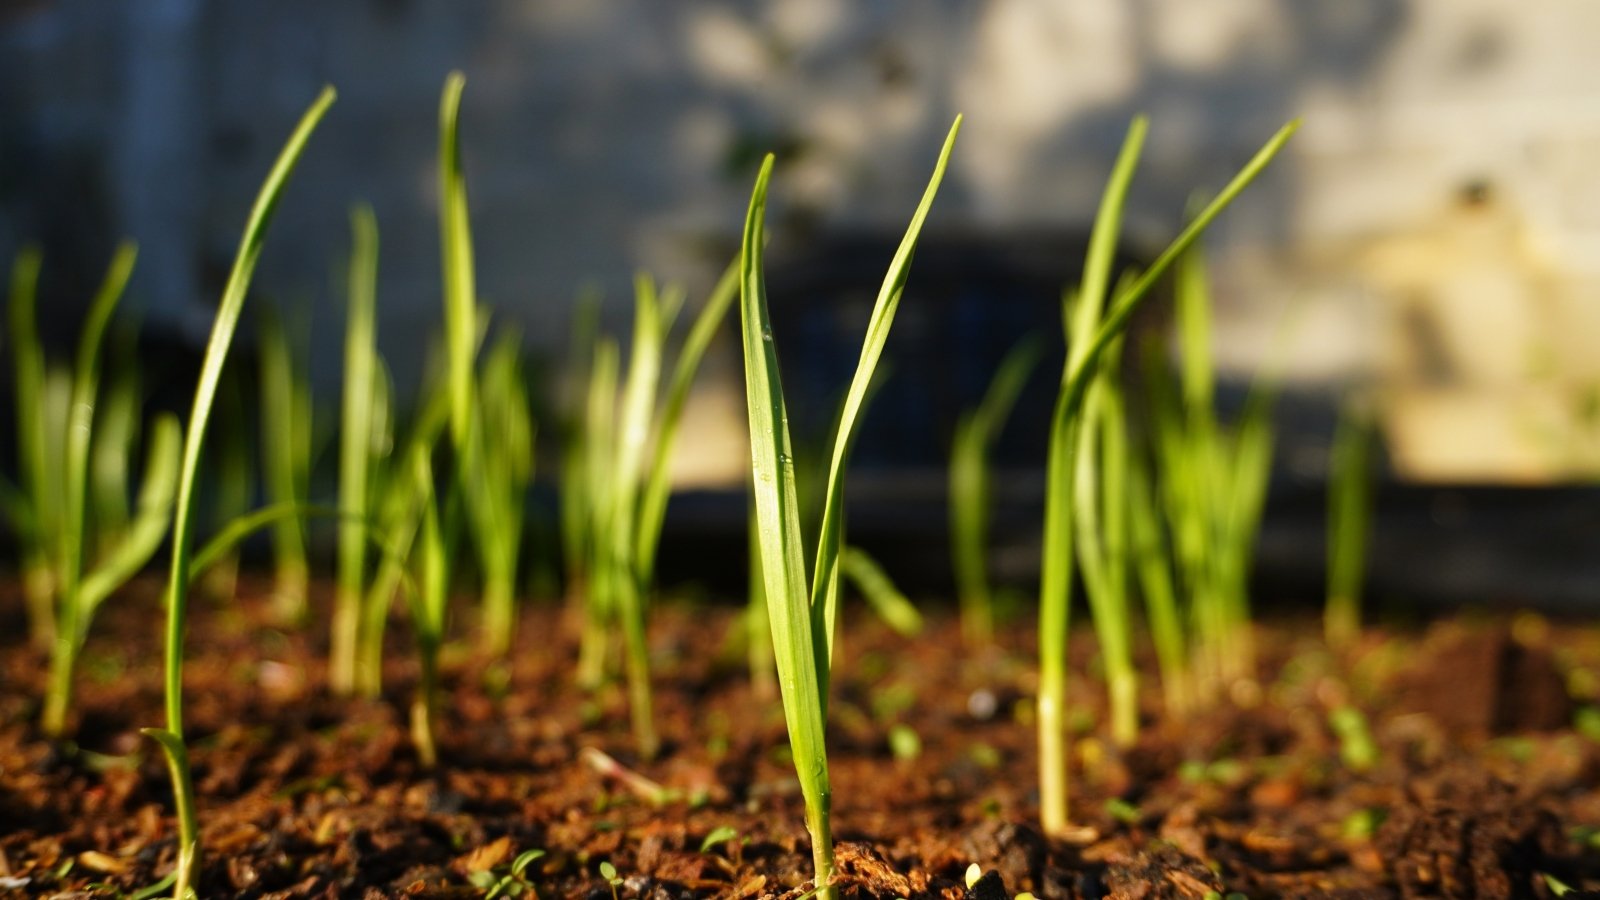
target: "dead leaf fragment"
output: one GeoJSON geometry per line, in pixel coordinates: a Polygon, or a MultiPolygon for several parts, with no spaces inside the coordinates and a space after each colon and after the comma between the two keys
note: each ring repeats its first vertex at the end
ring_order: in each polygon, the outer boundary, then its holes
{"type": "Polygon", "coordinates": [[[124,874],[129,868],[126,862],[118,858],[99,851],[89,850],[78,854],[77,863],[93,871],[105,874],[124,874]]]}
{"type": "Polygon", "coordinates": [[[510,836],[508,835],[476,848],[461,859],[461,865],[467,872],[489,871],[502,864],[509,857],[512,847],[510,836]]]}

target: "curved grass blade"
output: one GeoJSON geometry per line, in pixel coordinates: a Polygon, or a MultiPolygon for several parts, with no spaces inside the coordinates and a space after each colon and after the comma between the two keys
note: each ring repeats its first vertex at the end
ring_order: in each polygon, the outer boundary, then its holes
{"type": "Polygon", "coordinates": [[[55,636],[54,575],[48,547],[59,526],[60,504],[53,502],[46,488],[46,472],[49,447],[41,405],[44,393],[45,363],[37,328],[37,288],[43,258],[38,246],[24,246],[12,264],[8,313],[12,347],[20,492],[30,506],[29,528],[23,535],[23,588],[29,611],[30,635],[35,646],[48,648],[55,636]]]}
{"type": "Polygon", "coordinates": [[[1028,378],[1043,353],[1044,343],[1036,336],[1021,339],[1006,355],[976,409],[961,418],[957,425],[953,442],[949,474],[951,557],[957,583],[964,637],[974,645],[990,643],[993,632],[992,593],[988,575],[987,548],[991,496],[988,457],[991,445],[1000,434],[1028,378]]]}
{"type": "Polygon", "coordinates": [[[705,351],[738,293],[739,282],[737,263],[724,272],[694,322],[675,363],[658,426],[655,450],[640,506],[636,556],[640,583],[646,586],[652,584],[656,554],[670,492],[668,472],[678,429],[689,392],[705,351]]]}
{"type": "Polygon", "coordinates": [[[453,443],[459,454],[466,452],[473,409],[473,370],[477,347],[476,299],[472,241],[465,183],[460,154],[459,110],[466,77],[456,70],[448,76],[441,98],[439,114],[440,141],[439,150],[440,220],[449,390],[451,397],[451,431],[453,443]]]}
{"type": "Polygon", "coordinates": [[[855,585],[874,613],[892,630],[904,637],[916,636],[922,632],[923,620],[918,608],[900,590],[877,561],[858,547],[845,544],[840,556],[841,574],[855,585]]]}
{"type": "MultiPolygon", "coordinates": [[[[962,123],[962,117],[958,115],[949,131],[928,184],[891,263],[872,310],[860,358],[847,393],[835,438],[827,479],[827,490],[813,568],[812,609],[826,640],[826,648],[831,661],[838,594],[838,561],[843,529],[842,510],[844,469],[852,435],[906,284],[917,241],[941,182],[962,123]]],[[[822,693],[826,698],[828,667],[819,667],[823,674],[822,693]]]]}
{"type": "Polygon", "coordinates": [[[741,296],[741,327],[752,460],[755,515],[769,625],[792,754],[805,803],[807,827],[811,837],[815,880],[823,896],[830,897],[834,866],[830,821],[831,795],[827,771],[822,670],[828,662],[826,646],[819,646],[803,555],[793,453],[766,298],[763,259],[765,206],[774,157],[767,155],[757,176],[743,233],[740,270],[741,296]]]}
{"type": "Polygon", "coordinates": [[[182,672],[194,506],[195,478],[219,380],[269,224],[283,190],[310,136],[337,95],[327,86],[303,116],[272,167],[253,206],[218,309],[203,359],[182,453],[173,528],[173,545],[166,597],[165,709],[168,727],[151,734],[168,752],[179,816],[180,871],[177,880],[179,897],[191,886],[199,863],[198,824],[195,818],[193,793],[182,751],[182,672]]]}

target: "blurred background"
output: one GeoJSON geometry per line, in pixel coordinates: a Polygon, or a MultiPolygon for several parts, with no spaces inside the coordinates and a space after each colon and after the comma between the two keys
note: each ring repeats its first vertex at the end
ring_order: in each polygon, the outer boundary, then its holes
{"type": "MultiPolygon", "coordinates": [[[[0,260],[32,241],[45,249],[40,321],[49,338],[66,347],[117,239],[132,236],[142,248],[128,299],[151,343],[199,348],[250,201],[284,135],[324,82],[341,98],[313,141],[268,240],[252,301],[305,311],[320,402],[337,406],[349,204],[370,201],[382,231],[379,341],[403,394],[416,388],[425,346],[441,320],[436,209],[437,96],[448,70],[468,76],[461,124],[482,298],[499,322],[518,324],[555,397],[577,295],[600,291],[609,328],[627,327],[635,269],[685,283],[695,306],[732,255],[759,156],[777,151],[771,283],[788,378],[808,399],[802,411],[825,423],[859,346],[859,307],[869,301],[955,113],[967,116],[897,327],[880,423],[862,436],[863,463],[885,493],[909,470],[903,500],[934,503],[949,426],[1020,331],[1057,322],[1059,290],[1076,277],[1088,224],[1130,117],[1149,114],[1151,133],[1130,200],[1125,249],[1133,261],[1165,244],[1195,192],[1217,189],[1281,123],[1305,119],[1286,155],[1217,223],[1206,245],[1218,296],[1217,359],[1234,397],[1268,364],[1285,385],[1278,467],[1261,560],[1268,571],[1320,566],[1321,482],[1337,399],[1355,388],[1380,396],[1388,463],[1375,576],[1395,592],[1592,599],[1600,589],[1600,504],[1589,486],[1600,471],[1600,175],[1600,4],[1571,0],[1512,6],[1493,0],[1136,0],[940,2],[555,0],[536,2],[141,0],[0,0],[0,260]]],[[[738,348],[730,327],[708,360],[677,461],[680,488],[739,500],[746,457],[738,348]]],[[[676,504],[681,528],[720,520],[715,502],[676,504]]],[[[1052,376],[1039,375],[1016,420],[1048,408],[1052,376]]],[[[1043,454],[1024,426],[1006,444],[1018,464],[1043,454]]]]}

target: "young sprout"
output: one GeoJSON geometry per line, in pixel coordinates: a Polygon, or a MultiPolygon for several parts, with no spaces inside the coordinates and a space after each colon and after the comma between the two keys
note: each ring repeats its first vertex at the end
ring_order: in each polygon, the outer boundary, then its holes
{"type": "MultiPolygon", "coordinates": [[[[433,482],[419,483],[418,469],[431,469],[435,449],[448,422],[449,396],[444,389],[424,389],[425,400],[400,447],[392,456],[386,451],[382,457],[375,457],[370,475],[373,485],[377,534],[385,551],[360,602],[362,639],[356,669],[356,686],[360,695],[376,699],[381,691],[383,634],[397,592],[406,587],[413,603],[420,589],[407,573],[407,563],[411,559],[423,518],[425,504],[432,501],[433,482]]],[[[388,388],[379,393],[381,413],[374,418],[383,422],[376,431],[388,443],[387,404],[388,388]]],[[[380,362],[374,362],[380,372],[374,383],[388,385],[388,377],[380,362]]]]}
{"type": "Polygon", "coordinates": [[[88,498],[95,546],[85,550],[100,554],[108,552],[128,526],[132,515],[132,461],[137,457],[142,421],[142,388],[137,359],[137,330],[125,321],[110,337],[112,344],[107,367],[113,372],[106,380],[96,411],[94,438],[90,451],[88,498]]]}
{"type": "Polygon", "coordinates": [[[569,606],[581,614],[585,601],[588,561],[591,555],[590,541],[592,504],[587,489],[589,483],[587,410],[588,394],[598,329],[599,293],[587,290],[580,297],[574,314],[566,364],[565,417],[559,484],[559,523],[563,562],[564,589],[569,606]]]}
{"type": "Polygon", "coordinates": [[[862,549],[852,545],[846,545],[841,549],[839,564],[841,574],[852,582],[878,618],[900,635],[910,637],[920,633],[923,626],[922,616],[916,607],[896,585],[879,563],[862,549]]]}
{"type": "Polygon", "coordinates": [[[526,506],[526,494],[533,475],[535,429],[530,409],[521,356],[521,335],[515,329],[504,329],[485,357],[479,384],[479,423],[494,423],[495,437],[490,440],[483,427],[475,428],[474,450],[470,462],[475,473],[467,480],[468,501],[465,507],[474,520],[475,543],[484,580],[482,646],[493,657],[502,658],[509,652],[515,625],[515,598],[526,506]]]}
{"type": "Polygon", "coordinates": [[[1247,587],[1250,564],[1269,477],[1273,439],[1269,417],[1272,390],[1260,384],[1252,390],[1243,413],[1230,431],[1217,422],[1211,347],[1211,296],[1200,252],[1192,251],[1179,261],[1175,291],[1182,362],[1179,400],[1162,387],[1164,374],[1153,367],[1155,444],[1163,472],[1162,493],[1172,531],[1175,555],[1190,602],[1195,635],[1196,698],[1212,699],[1224,686],[1250,677],[1254,669],[1247,587]]]}
{"type": "Polygon", "coordinates": [[[1373,497],[1371,462],[1375,434],[1372,414],[1362,403],[1350,402],[1343,409],[1335,433],[1330,455],[1328,494],[1328,582],[1325,618],[1325,638],[1332,646],[1347,646],[1359,635],[1361,622],[1361,587],[1365,572],[1365,560],[1370,537],[1373,497]]]}
{"type": "Polygon", "coordinates": [[[593,689],[605,679],[606,655],[609,644],[608,626],[612,620],[612,594],[609,589],[610,567],[597,564],[603,547],[608,547],[610,522],[613,507],[610,501],[616,406],[616,390],[619,374],[619,350],[615,339],[604,336],[598,338],[594,349],[585,407],[583,472],[585,476],[583,495],[588,501],[586,545],[591,557],[584,569],[587,575],[583,620],[577,676],[580,686],[593,689]]]}
{"type": "MultiPolygon", "coordinates": [[[[1042,826],[1047,834],[1058,835],[1067,831],[1065,716],[1065,664],[1069,590],[1072,575],[1073,523],[1081,409],[1090,385],[1098,375],[1100,355],[1123,334],[1132,315],[1148,297],[1150,291],[1215,218],[1274,157],[1298,125],[1292,122],[1280,130],[1144,272],[1118,286],[1104,306],[1104,316],[1088,334],[1085,328],[1069,348],[1052,419],[1048,453],[1043,567],[1040,608],[1040,680],[1037,721],[1039,731],[1042,826]]],[[[1078,315],[1088,317],[1081,304],[1098,304],[1106,294],[1122,207],[1146,128],[1143,118],[1136,118],[1108,183],[1091,237],[1078,315]]]]}
{"type": "MultiPolygon", "coordinates": [[[[264,492],[269,504],[307,504],[312,450],[313,403],[306,359],[299,343],[292,340],[280,316],[264,307],[260,330],[261,449],[264,492]]],[[[281,622],[302,622],[307,614],[306,598],[309,580],[305,527],[299,517],[287,516],[273,526],[274,570],[274,611],[281,622]]]]}
{"type": "Polygon", "coordinates": [[[265,238],[265,231],[289,177],[315,127],[335,98],[335,92],[328,86],[306,112],[276,160],[252,208],[220,302],[204,357],[184,440],[172,532],[171,566],[166,589],[165,728],[146,728],[141,731],[159,743],[165,751],[172,780],[179,833],[174,896],[181,900],[196,895],[200,853],[198,824],[183,727],[182,674],[196,479],[204,440],[222,370],[265,238]]]}
{"type": "MultiPolygon", "coordinates": [[[[1133,632],[1128,580],[1130,567],[1128,465],[1129,443],[1124,402],[1118,380],[1121,340],[1108,345],[1085,400],[1077,450],[1074,521],[1078,559],[1104,666],[1108,692],[1111,739],[1124,749],[1136,742],[1138,729],[1138,674],[1133,661],[1133,632]]],[[[1092,333],[1087,329],[1072,332],[1087,339],[1092,333]]]]}
{"type": "Polygon", "coordinates": [[[611,890],[613,900],[617,900],[618,896],[618,887],[622,885],[622,880],[619,876],[613,864],[608,861],[601,861],[598,866],[598,870],[602,878],[606,880],[611,890]]]}
{"type": "Polygon", "coordinates": [[[23,546],[22,581],[29,612],[30,636],[38,648],[49,648],[55,637],[56,565],[50,554],[53,538],[61,532],[65,498],[50,470],[51,460],[60,460],[59,447],[53,452],[42,406],[46,376],[43,350],[36,327],[36,292],[42,260],[38,247],[25,247],[14,260],[11,274],[9,320],[13,356],[20,499],[12,513],[23,546]]]}
{"type": "Polygon", "coordinates": [[[1132,561],[1144,601],[1151,638],[1156,653],[1165,707],[1168,714],[1180,719],[1188,716],[1193,708],[1186,633],[1179,608],[1170,551],[1146,458],[1142,452],[1133,451],[1127,456],[1128,511],[1132,561]]]}
{"type": "Polygon", "coordinates": [[[1340,742],[1340,758],[1344,765],[1353,772],[1367,772],[1378,762],[1379,751],[1368,727],[1366,717],[1354,706],[1342,705],[1331,710],[1328,715],[1328,725],[1340,742]]]}
{"type": "Polygon", "coordinates": [[[59,589],[49,683],[42,715],[42,729],[53,738],[64,733],[76,661],[98,605],[144,566],[166,534],[175,486],[178,455],[178,425],[170,415],[157,419],[147,459],[137,518],[102,552],[96,552],[101,542],[89,528],[94,518],[88,505],[94,414],[100,379],[100,347],[131,272],[136,254],[132,244],[121,245],[86,318],[71,379],[69,410],[59,438],[65,454],[58,467],[62,478],[64,528],[58,533],[60,546],[52,555],[60,561],[56,576],[59,589]]]}
{"type": "MultiPolygon", "coordinates": [[[[239,371],[225,369],[218,387],[218,401],[215,405],[220,421],[219,433],[210,458],[210,471],[201,479],[211,486],[210,516],[204,523],[211,531],[222,528],[239,517],[248,514],[255,491],[255,466],[247,432],[245,395],[239,371]]],[[[204,572],[199,586],[207,596],[219,601],[231,601],[236,594],[240,561],[237,546],[231,546],[204,572]]]]}
{"type": "Polygon", "coordinates": [[[677,357],[659,413],[657,399],[667,338],[683,300],[681,291],[658,292],[654,281],[644,274],[637,277],[634,330],[620,403],[615,390],[618,364],[615,343],[603,338],[595,353],[583,444],[590,475],[570,502],[588,499],[591,528],[587,540],[591,558],[584,565],[590,579],[579,677],[591,687],[603,678],[608,622],[617,621],[622,631],[631,721],[640,754],[649,759],[657,750],[647,652],[645,612],[670,490],[669,469],[682,413],[702,357],[732,302],[737,288],[736,273],[730,271],[720,280],[696,318],[677,357]]]}
{"type": "Polygon", "coordinates": [[[608,532],[598,544],[599,567],[607,571],[603,584],[610,592],[609,605],[619,619],[623,635],[631,722],[640,755],[649,760],[659,747],[653,719],[642,589],[635,570],[635,540],[639,525],[638,502],[643,463],[659,376],[664,336],[678,305],[674,299],[662,306],[651,279],[642,276],[637,280],[634,332],[622,397],[609,496],[611,507],[608,532]]]}
{"type": "Polygon", "coordinates": [[[440,221],[447,372],[450,401],[450,429],[452,445],[460,458],[468,458],[470,432],[476,406],[474,373],[479,337],[472,240],[464,174],[460,155],[459,112],[465,77],[460,71],[450,72],[441,97],[439,113],[439,165],[440,221]]]}
{"type": "Polygon", "coordinates": [[[791,749],[806,808],[806,822],[812,841],[815,889],[824,900],[834,899],[831,800],[824,735],[837,601],[841,543],[844,466],[854,427],[905,287],[916,242],[944,172],[961,121],[958,117],[946,140],[928,186],[897,251],[873,307],[861,356],[849,389],[834,440],[815,561],[808,573],[804,560],[793,453],[765,293],[763,258],[766,196],[774,159],[766,157],[752,193],[741,249],[741,317],[756,513],[765,598],[791,749]]]}
{"type": "Polygon", "coordinates": [[[413,630],[418,648],[420,671],[418,687],[412,706],[410,722],[413,740],[421,765],[430,769],[437,764],[435,729],[437,702],[438,651],[442,643],[450,580],[450,552],[448,531],[453,531],[454,522],[442,523],[435,489],[433,469],[427,456],[412,456],[413,487],[421,509],[421,524],[416,547],[416,590],[408,592],[413,630]]]}
{"type": "Polygon", "coordinates": [[[989,449],[1002,431],[1028,377],[1042,356],[1043,341],[1031,336],[1018,342],[1006,355],[977,408],[961,416],[954,433],[949,470],[949,485],[951,558],[957,585],[963,636],[972,647],[988,644],[992,639],[994,614],[987,559],[992,477],[989,464],[989,449]]]}
{"type": "Polygon", "coordinates": [[[366,547],[360,524],[367,516],[373,490],[372,459],[384,450],[386,417],[379,414],[387,385],[375,357],[375,295],[379,239],[376,219],[369,205],[357,205],[351,211],[352,248],[349,264],[339,455],[339,506],[343,513],[337,535],[337,579],[332,623],[329,669],[330,688],[337,694],[348,694],[357,687],[357,660],[364,642],[368,644],[382,639],[361,633],[363,588],[366,571],[366,547]]]}

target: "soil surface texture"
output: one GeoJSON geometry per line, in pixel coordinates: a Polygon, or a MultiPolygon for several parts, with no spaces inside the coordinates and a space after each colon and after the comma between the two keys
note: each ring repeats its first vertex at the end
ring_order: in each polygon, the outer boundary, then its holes
{"type": "MultiPolygon", "coordinates": [[[[841,622],[830,709],[829,754],[841,896],[849,898],[1037,898],[1508,897],[1600,897],[1600,844],[1600,628],[1530,617],[1451,619],[1370,633],[1348,651],[1328,652],[1317,619],[1288,617],[1259,625],[1260,677],[1185,722],[1165,715],[1154,665],[1144,668],[1144,728],[1134,747],[1114,747],[1103,728],[1104,687],[1085,616],[1072,643],[1071,835],[1049,839],[1038,829],[1032,622],[1004,627],[992,648],[965,648],[952,614],[933,609],[921,637],[901,638],[862,614],[841,622]]],[[[403,622],[391,626],[383,699],[332,699],[326,689],[326,588],[319,588],[312,624],[288,629],[271,621],[266,587],[246,581],[231,603],[197,600],[190,614],[185,713],[202,824],[201,897],[287,897],[802,898],[810,888],[810,850],[779,702],[750,679],[738,610],[668,601],[652,612],[651,647],[662,752],[647,761],[634,753],[623,685],[585,691],[574,683],[577,639],[559,603],[525,606],[512,659],[498,666],[476,654],[467,611],[444,654],[438,767],[420,767],[406,724],[418,666],[403,622]],[[513,877],[511,862],[533,848],[544,852],[513,877]]],[[[27,645],[15,586],[0,590],[0,896],[129,897],[171,872],[176,853],[169,780],[161,754],[137,729],[162,724],[159,586],[146,581],[105,604],[80,667],[71,742],[51,743],[36,727],[46,657],[27,645]]]]}

